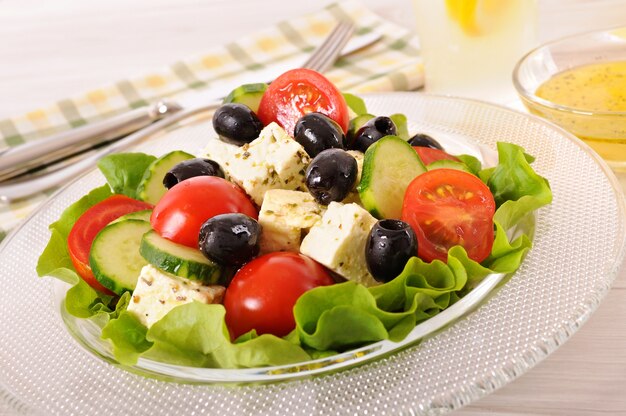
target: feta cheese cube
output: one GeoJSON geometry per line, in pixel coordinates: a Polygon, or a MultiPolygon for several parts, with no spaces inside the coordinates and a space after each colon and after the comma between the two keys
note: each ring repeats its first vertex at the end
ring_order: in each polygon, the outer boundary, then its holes
{"type": "Polygon", "coordinates": [[[364,153],[357,150],[347,150],[347,153],[354,157],[357,163],[357,180],[356,178],[354,189],[359,184],[361,179],[363,167],[364,159],[364,153]]]}
{"type": "Polygon", "coordinates": [[[278,189],[273,189],[266,192],[259,215],[258,221],[262,228],[260,243],[260,249],[262,253],[278,251],[286,251],[299,252],[302,237],[307,234],[312,227],[321,220],[325,207],[317,203],[313,197],[307,192],[278,189]]]}
{"type": "Polygon", "coordinates": [[[198,282],[172,275],[162,271],[151,265],[146,265],[142,269],[127,309],[144,325],[149,328],[156,322],[162,318],[171,310],[177,306],[196,301],[208,304],[215,303],[221,303],[225,290],[224,286],[206,286],[198,282]]]}
{"type": "Polygon", "coordinates": [[[239,146],[227,143],[218,138],[214,138],[208,142],[203,151],[205,157],[214,161],[219,164],[228,179],[229,175],[228,174],[227,164],[234,154],[240,151],[239,146]]]}
{"type": "Polygon", "coordinates": [[[367,269],[365,258],[365,247],[369,233],[377,220],[363,208],[354,203],[346,204],[331,202],[319,223],[313,226],[307,236],[302,240],[300,252],[312,258],[345,278],[362,284],[366,286],[372,286],[378,284],[367,269]]]}
{"type": "Polygon", "coordinates": [[[266,192],[271,189],[306,190],[304,173],[311,159],[301,145],[294,140],[276,123],[271,123],[262,130],[259,137],[250,143],[242,146],[235,154],[230,157],[223,167],[228,173],[232,181],[242,187],[255,203],[261,206],[266,192]]]}
{"type": "Polygon", "coordinates": [[[345,198],[341,202],[345,204],[354,203],[362,205],[359,194],[357,188],[360,182],[362,174],[364,157],[364,153],[356,150],[348,150],[347,153],[354,157],[357,163],[357,178],[353,187],[345,198]]]}

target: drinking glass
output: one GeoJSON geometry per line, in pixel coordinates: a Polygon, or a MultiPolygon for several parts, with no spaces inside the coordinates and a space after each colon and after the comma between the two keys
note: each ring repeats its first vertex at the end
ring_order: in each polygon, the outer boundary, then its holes
{"type": "Polygon", "coordinates": [[[414,8],[416,13],[418,34],[425,67],[425,90],[430,93],[461,96],[503,103],[509,101],[515,97],[511,76],[515,64],[526,52],[534,47],[537,39],[537,0],[414,0],[414,8]]]}

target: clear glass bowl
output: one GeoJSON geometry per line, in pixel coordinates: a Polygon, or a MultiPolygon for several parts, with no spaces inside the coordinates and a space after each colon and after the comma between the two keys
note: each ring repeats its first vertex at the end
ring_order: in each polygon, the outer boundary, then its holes
{"type": "Polygon", "coordinates": [[[531,51],[519,61],[513,73],[513,83],[522,101],[531,113],[542,117],[562,127],[582,139],[596,151],[614,170],[626,170],[626,112],[592,111],[560,105],[537,96],[536,92],[539,86],[556,74],[573,68],[590,64],[617,61],[626,61],[626,26],[572,36],[545,44],[531,51]]]}
{"type": "MultiPolygon", "coordinates": [[[[442,414],[480,398],[520,376],[565,342],[590,316],[602,300],[619,270],[626,248],[626,201],[613,175],[599,157],[571,135],[544,120],[504,108],[475,101],[408,93],[396,93],[367,96],[367,108],[374,114],[406,113],[413,130],[423,131],[441,140],[452,153],[473,151],[469,143],[495,150],[497,140],[504,140],[521,145],[536,158],[533,167],[550,181],[554,197],[553,203],[537,212],[532,247],[518,271],[509,279],[491,278],[484,287],[487,295],[472,305],[460,313],[460,319],[441,314],[444,324],[419,342],[420,333],[413,334],[415,340],[368,361],[355,360],[326,373],[301,371],[294,380],[287,374],[248,374],[246,370],[219,370],[164,367],[151,360],[131,368],[114,363],[107,348],[98,346],[98,332],[90,333],[88,328],[76,328],[63,314],[59,304],[66,286],[51,278],[38,278],[34,269],[49,236],[48,227],[70,203],[105,180],[98,172],[90,172],[56,194],[0,244],[0,378],[0,413],[37,415],[146,414],[171,414],[228,416],[233,414],[350,415],[442,414]],[[234,382],[228,385],[215,381],[220,379],[234,382]]],[[[166,132],[141,145],[137,150],[160,155],[175,148],[196,153],[214,133],[206,119],[166,132]]]]}

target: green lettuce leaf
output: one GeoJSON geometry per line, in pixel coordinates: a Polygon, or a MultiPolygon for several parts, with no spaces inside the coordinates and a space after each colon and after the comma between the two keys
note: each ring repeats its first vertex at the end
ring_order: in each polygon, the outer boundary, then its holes
{"type": "Polygon", "coordinates": [[[126,364],[135,364],[140,354],[155,360],[181,365],[200,367],[244,368],[287,364],[309,360],[310,356],[296,343],[270,335],[246,334],[246,340],[232,343],[224,320],[225,310],[222,305],[209,305],[198,302],[192,302],[174,308],[163,318],[147,329],[128,311],[122,312],[118,319],[113,319],[103,328],[102,337],[113,341],[115,358],[126,364]]]}
{"type": "Polygon", "coordinates": [[[67,238],[73,225],[80,216],[90,207],[112,195],[108,186],[105,185],[95,189],[67,208],[58,220],[50,225],[51,237],[46,247],[40,256],[36,268],[37,274],[41,277],[46,276],[50,276],[58,278],[70,284],[76,284],[80,279],[77,274],[71,261],[67,245],[67,238]]]}
{"type": "Polygon", "coordinates": [[[119,154],[111,154],[101,159],[98,163],[98,167],[104,175],[114,193],[126,195],[131,198],[137,199],[137,190],[145,172],[148,167],[156,158],[156,157],[142,153],[123,153],[119,154]]]}
{"type": "Polygon", "coordinates": [[[516,224],[529,213],[545,205],[549,204],[552,200],[552,195],[548,181],[536,173],[529,164],[528,157],[520,146],[514,144],[498,142],[499,164],[490,172],[487,183],[493,194],[498,208],[493,220],[500,223],[503,228],[507,229],[516,224]]]}
{"type": "Polygon", "coordinates": [[[350,110],[358,116],[359,115],[366,114],[367,112],[366,106],[364,100],[359,97],[350,93],[342,93],[343,96],[350,110]]]}
{"type": "Polygon", "coordinates": [[[480,161],[475,157],[470,155],[457,155],[456,157],[460,159],[466,166],[470,171],[474,175],[478,176],[478,174],[481,170],[482,169],[482,165],[480,161]]]}
{"type": "Polygon", "coordinates": [[[119,315],[117,319],[110,320],[102,330],[101,338],[106,339],[111,339],[113,346],[113,351],[116,358],[121,364],[132,365],[136,364],[138,357],[152,346],[152,343],[146,339],[147,328],[140,323],[134,316],[125,309],[119,315]]]}
{"type": "Polygon", "coordinates": [[[466,285],[468,277],[463,265],[464,261],[455,257],[455,252],[461,251],[466,259],[465,251],[460,246],[449,254],[447,264],[437,260],[427,263],[416,257],[411,258],[400,275],[388,283],[369,288],[350,282],[316,288],[307,292],[299,298],[294,308],[298,334],[303,345],[321,351],[328,349],[342,351],[372,342],[387,339],[394,341],[400,341],[419,323],[435,315],[459,299],[456,293],[466,285]]]}
{"type": "Polygon", "coordinates": [[[81,215],[91,207],[112,195],[109,186],[105,185],[93,190],[66,209],[58,220],[49,226],[51,234],[48,244],[38,259],[36,270],[39,277],[52,276],[73,285],[67,292],[64,304],[68,313],[79,318],[91,318],[103,324],[118,314],[120,309],[124,309],[127,302],[127,297],[118,298],[98,292],[92,288],[79,277],[72,263],[67,246],[67,239],[72,227],[81,215]]]}

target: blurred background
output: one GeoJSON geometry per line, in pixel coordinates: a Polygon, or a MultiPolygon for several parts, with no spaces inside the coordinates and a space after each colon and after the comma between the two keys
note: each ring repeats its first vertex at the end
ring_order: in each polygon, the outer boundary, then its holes
{"type": "MultiPolygon", "coordinates": [[[[308,1],[304,0],[265,0],[261,12],[256,6],[253,13],[245,13],[259,0],[155,0],[145,1],[109,0],[105,1],[63,0],[48,1],[38,0],[0,0],[0,104],[0,119],[19,114],[113,81],[147,73],[183,58],[203,53],[212,46],[228,42],[285,19],[320,9],[333,0],[308,1]],[[156,32],[161,32],[156,41],[156,32]]],[[[539,0],[539,41],[544,41],[570,34],[626,23],[626,0],[539,0]],[[545,21],[559,15],[559,25],[545,21]]],[[[392,21],[414,29],[416,24],[412,0],[360,0],[365,6],[392,21]]]]}

